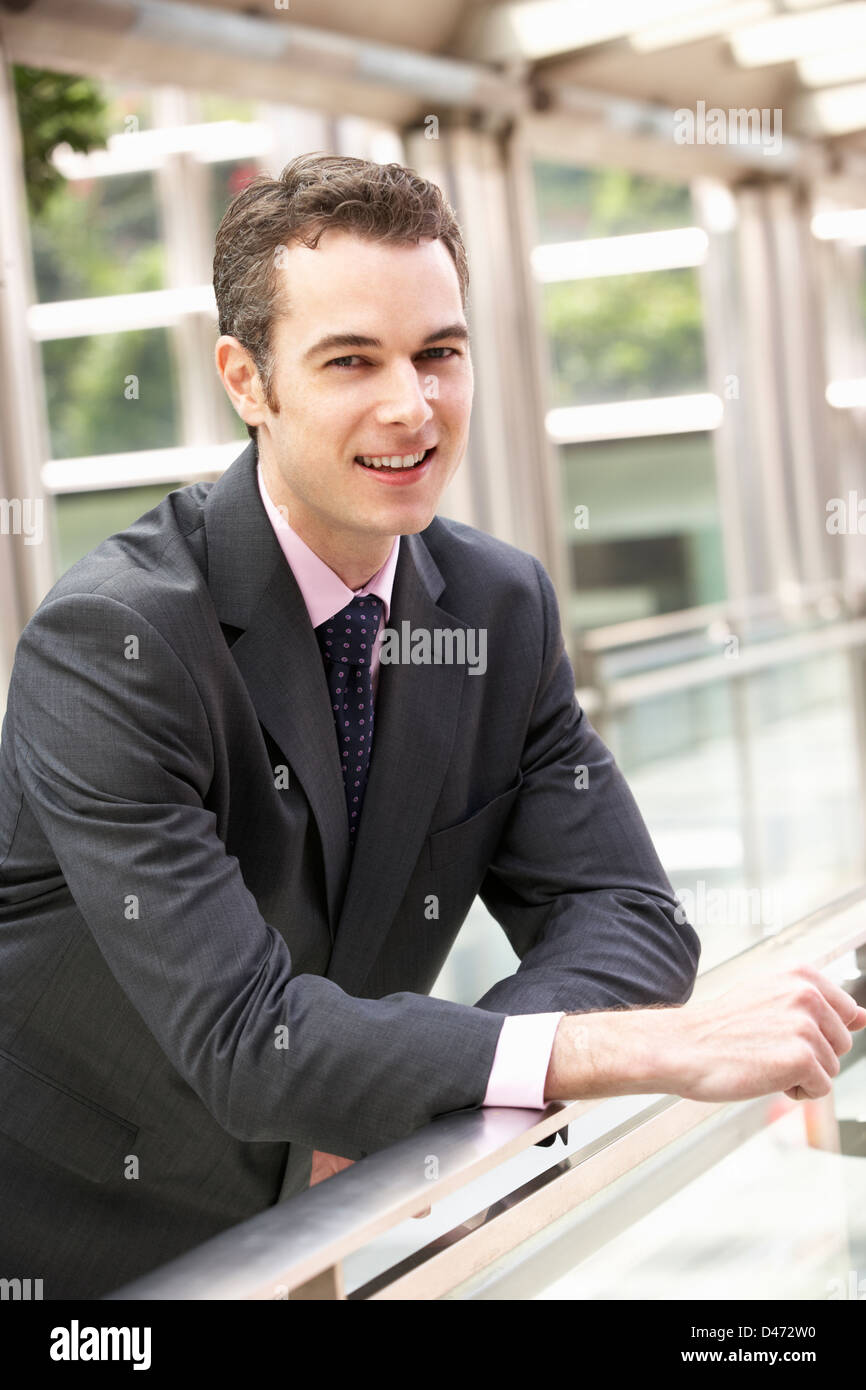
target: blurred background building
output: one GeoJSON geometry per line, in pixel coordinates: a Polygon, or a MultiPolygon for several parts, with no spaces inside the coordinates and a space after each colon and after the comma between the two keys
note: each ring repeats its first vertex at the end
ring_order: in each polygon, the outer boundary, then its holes
{"type": "MultiPolygon", "coordinates": [[[[864,653],[866,613],[866,6],[797,0],[609,0],[601,7],[573,0],[356,6],[342,0],[176,3],[165,0],[3,0],[0,111],[0,287],[1,699],[21,628],[45,591],[72,562],[183,484],[217,477],[247,442],[212,364],[217,321],[210,279],[214,233],[228,202],[259,169],[276,174],[292,156],[312,149],[408,163],[441,184],[463,224],[472,273],[469,307],[477,385],[470,452],[441,509],[537,554],[555,579],[581,701],[627,774],[669,875],[703,940],[705,969],[864,881],[864,653]]],[[[470,1002],[515,962],[508,944],[477,906],[440,983],[441,991],[470,1002]]]]}

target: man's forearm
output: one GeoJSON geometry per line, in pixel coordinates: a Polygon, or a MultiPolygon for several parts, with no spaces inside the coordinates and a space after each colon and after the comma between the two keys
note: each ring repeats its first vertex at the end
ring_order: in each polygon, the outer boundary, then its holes
{"type": "Polygon", "coordinates": [[[560,1020],[555,1036],[545,1083],[544,1101],[596,1098],[635,1093],[652,1093],[660,1088],[656,1064],[643,1018],[649,1010],[620,1010],[583,1014],[568,1014],[560,1020]]]}
{"type": "Polygon", "coordinates": [[[866,1027],[866,1011],[854,998],[807,964],[785,972],[763,977],[706,1002],[692,1000],[680,1006],[565,1015],[557,1027],[545,1084],[545,1102],[641,1093],[670,1093],[697,1100],[734,1101],[783,1091],[794,1099],[818,1098],[828,1094],[840,1069],[839,1057],[852,1048],[851,1033],[866,1027]]]}

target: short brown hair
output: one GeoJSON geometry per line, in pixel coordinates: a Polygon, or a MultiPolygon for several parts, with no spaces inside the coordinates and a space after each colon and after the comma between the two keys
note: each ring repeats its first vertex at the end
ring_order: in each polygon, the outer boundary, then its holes
{"type": "MultiPolygon", "coordinates": [[[[438,186],[398,163],[381,164],[357,158],[313,153],[299,156],[286,165],[277,179],[265,174],[258,175],[232,200],[216,232],[213,277],[220,333],[234,336],[250,352],[262,382],[269,408],[278,409],[270,394],[275,363],[270,333],[279,305],[281,281],[276,272],[276,249],[295,240],[315,249],[321,234],[328,228],[341,228],[372,239],[405,243],[424,237],[441,238],[455,263],[464,309],[468,290],[468,262],[456,216],[438,186]]],[[[257,427],[246,425],[250,437],[256,439],[257,427]]]]}

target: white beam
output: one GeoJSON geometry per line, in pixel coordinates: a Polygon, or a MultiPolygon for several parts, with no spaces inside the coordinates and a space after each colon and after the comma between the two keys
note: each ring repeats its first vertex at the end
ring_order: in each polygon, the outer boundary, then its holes
{"type": "Polygon", "coordinates": [[[587,406],[554,408],[547,412],[545,424],[550,438],[556,443],[563,444],[714,430],[722,423],[723,403],[717,395],[708,392],[671,397],[660,397],[642,400],[628,400],[587,406]]]}
{"type": "Polygon", "coordinates": [[[167,289],[38,304],[32,304],[27,312],[27,323],[32,339],[42,341],[170,326],[179,323],[185,316],[202,313],[218,318],[212,284],[167,289]]]}
{"type": "Polygon", "coordinates": [[[533,249],[531,259],[533,273],[540,282],[545,283],[611,276],[697,266],[705,260],[709,243],[707,234],[702,228],[689,227],[668,230],[542,245],[533,249]]]}
{"type": "Polygon", "coordinates": [[[82,492],[165,483],[176,481],[186,483],[219,476],[242,451],[244,442],[235,440],[229,443],[187,447],[167,448],[50,460],[42,466],[41,477],[45,490],[51,494],[82,492]]]}

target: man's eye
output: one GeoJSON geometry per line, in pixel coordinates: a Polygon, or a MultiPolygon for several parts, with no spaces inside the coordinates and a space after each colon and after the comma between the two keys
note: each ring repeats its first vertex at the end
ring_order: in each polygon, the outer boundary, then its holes
{"type": "MultiPolygon", "coordinates": [[[[452,348],[444,347],[434,347],[423,351],[420,355],[424,357],[429,357],[434,354],[440,354],[439,356],[435,356],[433,360],[447,360],[451,357],[460,356],[459,351],[452,348]]],[[[351,369],[355,364],[364,361],[358,355],[348,355],[330,360],[326,365],[335,367],[339,369],[351,369]]]]}

